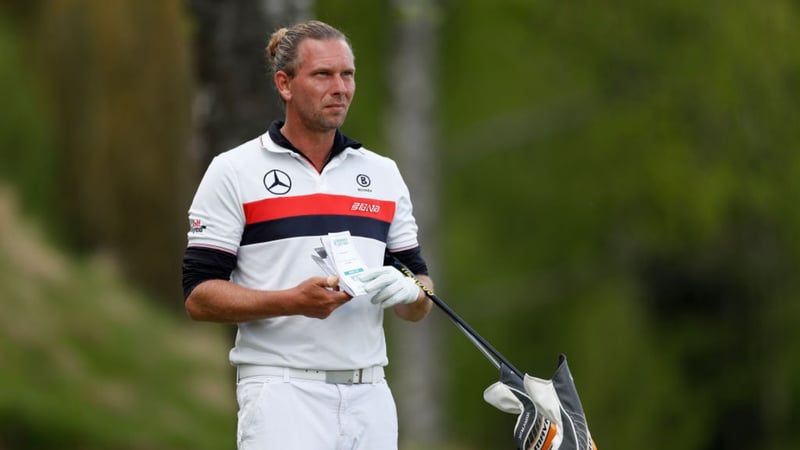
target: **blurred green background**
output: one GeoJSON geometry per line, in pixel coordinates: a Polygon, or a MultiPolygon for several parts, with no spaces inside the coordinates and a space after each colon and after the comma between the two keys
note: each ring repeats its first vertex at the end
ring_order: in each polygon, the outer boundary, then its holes
{"type": "MultiPolygon", "coordinates": [[[[549,378],[560,353],[566,353],[599,449],[789,449],[800,439],[800,238],[800,3],[791,0],[558,2],[554,1],[262,1],[7,0],[0,3],[0,380],[0,449],[215,449],[236,447],[233,373],[226,360],[233,334],[227,326],[191,322],[183,312],[179,277],[188,205],[210,157],[261,133],[282,113],[270,85],[263,49],[274,28],[314,16],[348,33],[356,54],[358,93],[343,131],[375,151],[398,158],[419,203],[423,247],[431,253],[438,294],[514,364],[532,375],[549,378]],[[422,104],[428,139],[423,163],[407,158],[393,130],[414,138],[393,114],[422,104]],[[432,92],[398,100],[395,88],[416,73],[422,68],[432,92]]],[[[435,310],[422,327],[401,328],[390,336],[391,379],[401,414],[401,449],[511,449],[514,419],[483,402],[482,390],[497,379],[496,370],[435,310]],[[432,358],[421,392],[403,380],[418,369],[401,354],[408,351],[432,358]],[[413,340],[417,330],[433,330],[430,347],[413,340]],[[403,418],[417,416],[437,425],[433,430],[403,418]]]]}

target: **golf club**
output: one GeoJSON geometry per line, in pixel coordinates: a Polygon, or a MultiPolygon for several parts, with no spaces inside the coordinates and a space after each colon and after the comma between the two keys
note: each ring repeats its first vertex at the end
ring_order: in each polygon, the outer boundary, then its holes
{"type": "Polygon", "coordinates": [[[493,365],[499,370],[503,365],[521,379],[523,378],[523,373],[512,365],[508,360],[471,327],[442,300],[429,289],[401,262],[395,257],[387,253],[391,259],[392,265],[414,281],[437,306],[452,320],[462,333],[470,339],[470,340],[493,365]]]}
{"type": "Polygon", "coordinates": [[[483,399],[504,412],[513,412],[519,415],[513,431],[518,450],[598,450],[590,434],[583,409],[564,354],[559,357],[559,365],[552,379],[546,380],[529,377],[516,368],[501,354],[415,276],[412,271],[395,257],[387,253],[387,261],[418,285],[424,292],[451,320],[458,328],[500,372],[500,380],[485,391],[483,399]],[[508,409],[503,405],[489,400],[495,399],[502,398],[516,398],[510,402],[517,404],[517,408],[508,409]],[[490,397],[485,396],[491,390],[490,397]]]}

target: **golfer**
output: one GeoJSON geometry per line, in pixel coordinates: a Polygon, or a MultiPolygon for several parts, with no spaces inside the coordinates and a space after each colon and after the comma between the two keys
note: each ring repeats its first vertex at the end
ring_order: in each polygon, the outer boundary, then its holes
{"type": "Polygon", "coordinates": [[[397,449],[398,433],[396,407],[384,375],[387,358],[383,326],[384,312],[391,310],[400,318],[414,322],[425,318],[432,304],[415,282],[384,262],[386,251],[400,260],[429,288],[433,287],[419,244],[409,191],[394,161],[370,151],[340,131],[356,89],[354,54],[344,33],[320,21],[310,21],[273,32],[267,47],[274,83],[285,107],[285,120],[273,122],[262,135],[216,156],[207,168],[189,210],[188,244],[183,261],[183,282],[186,312],[195,320],[238,324],[237,337],[228,358],[237,369],[238,430],[237,443],[239,450],[326,450],[345,449],[384,450],[397,449]],[[354,247],[368,268],[359,278],[368,294],[352,297],[338,287],[336,277],[327,277],[310,256],[328,233],[349,231],[354,247]]]}

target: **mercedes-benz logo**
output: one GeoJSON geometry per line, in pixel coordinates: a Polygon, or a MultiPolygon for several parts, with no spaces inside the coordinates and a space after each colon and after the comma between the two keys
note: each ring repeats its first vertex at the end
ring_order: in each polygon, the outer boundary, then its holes
{"type": "Polygon", "coordinates": [[[356,180],[359,186],[363,187],[367,187],[371,185],[371,181],[370,177],[364,174],[358,174],[356,180]]]}
{"type": "Polygon", "coordinates": [[[274,169],[266,173],[263,180],[266,188],[269,192],[275,195],[283,195],[289,192],[292,184],[291,179],[286,173],[280,170],[274,169]]]}

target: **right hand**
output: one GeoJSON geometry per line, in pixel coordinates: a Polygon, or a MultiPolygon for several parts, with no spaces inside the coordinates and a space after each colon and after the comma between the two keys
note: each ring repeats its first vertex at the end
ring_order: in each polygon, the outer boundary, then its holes
{"type": "Polygon", "coordinates": [[[352,299],[350,295],[338,289],[338,277],[312,277],[300,283],[295,289],[297,291],[297,301],[294,306],[297,308],[297,313],[312,318],[325,319],[337,308],[352,299]]]}

